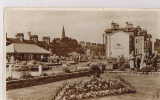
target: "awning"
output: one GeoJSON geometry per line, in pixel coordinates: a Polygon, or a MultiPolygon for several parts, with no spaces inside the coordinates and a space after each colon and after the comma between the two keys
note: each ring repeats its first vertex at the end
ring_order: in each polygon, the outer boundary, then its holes
{"type": "Polygon", "coordinates": [[[6,53],[21,53],[36,54],[50,54],[50,52],[48,50],[44,49],[41,47],[35,44],[20,43],[13,43],[9,45],[6,47],[6,53]]]}

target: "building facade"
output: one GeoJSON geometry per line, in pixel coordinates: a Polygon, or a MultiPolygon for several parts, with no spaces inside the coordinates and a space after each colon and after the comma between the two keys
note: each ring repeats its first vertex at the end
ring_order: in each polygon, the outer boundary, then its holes
{"type": "Polygon", "coordinates": [[[13,43],[9,45],[6,47],[7,58],[7,62],[14,63],[17,61],[28,61],[32,60],[41,61],[48,61],[48,57],[50,54],[51,53],[47,50],[43,48],[38,46],[38,45],[33,44],[21,43],[13,43]]]}
{"type": "Polygon", "coordinates": [[[104,56],[105,54],[105,49],[104,51],[105,47],[104,49],[104,44],[98,43],[94,43],[81,41],[80,44],[85,54],[86,55],[90,58],[92,58],[99,57],[99,58],[104,56]]]}
{"type": "Polygon", "coordinates": [[[112,22],[111,24],[111,28],[106,29],[104,35],[103,33],[104,38],[104,42],[106,50],[106,57],[109,58],[116,58],[122,56],[126,57],[124,58],[129,58],[129,55],[133,52],[134,55],[140,55],[144,53],[151,53],[152,51],[152,45],[151,38],[152,38],[151,34],[148,34],[146,30],[143,30],[140,26],[134,27],[133,24],[126,22],[126,26],[124,27],[120,27],[119,24],[112,22]]]}

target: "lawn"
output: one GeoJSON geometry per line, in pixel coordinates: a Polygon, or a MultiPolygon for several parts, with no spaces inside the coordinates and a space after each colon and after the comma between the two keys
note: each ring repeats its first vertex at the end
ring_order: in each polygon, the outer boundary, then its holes
{"type": "MultiPolygon", "coordinates": [[[[101,98],[89,99],[92,100],[160,100],[160,75],[141,75],[131,74],[128,74],[124,75],[119,75],[125,78],[127,80],[136,88],[137,92],[138,93],[132,94],[128,94],[116,96],[112,96],[101,98]]],[[[113,76],[115,76],[114,74],[113,76]]]]}
{"type": "MultiPolygon", "coordinates": [[[[136,88],[137,92],[137,93],[133,94],[129,94],[114,96],[110,96],[101,98],[87,99],[90,100],[125,100],[160,100],[160,98],[158,99],[158,96],[160,96],[160,74],[153,74],[145,75],[141,74],[123,73],[120,74],[116,73],[104,73],[102,77],[106,79],[109,79],[115,77],[119,75],[123,77],[123,78],[127,80],[136,88]]],[[[54,94],[57,86],[60,86],[64,81],[58,81],[60,82],[56,82],[43,85],[36,86],[19,89],[11,90],[7,91],[7,100],[42,100],[46,100],[51,98],[54,94]]],[[[90,78],[88,77],[84,77],[80,78],[66,80],[70,82],[80,80],[84,80],[90,78]]]]}

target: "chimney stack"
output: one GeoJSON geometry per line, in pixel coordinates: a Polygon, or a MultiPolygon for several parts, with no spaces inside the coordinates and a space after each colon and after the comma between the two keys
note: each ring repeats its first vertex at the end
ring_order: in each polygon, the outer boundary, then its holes
{"type": "Polygon", "coordinates": [[[24,39],[24,34],[22,33],[18,33],[15,35],[17,36],[15,37],[21,41],[25,40],[24,39]]]}
{"type": "Polygon", "coordinates": [[[111,28],[117,30],[115,29],[119,29],[119,24],[112,21],[111,26],[111,28]]]}
{"type": "Polygon", "coordinates": [[[44,42],[48,44],[50,44],[50,37],[48,36],[44,36],[43,39],[44,42]]]}
{"type": "Polygon", "coordinates": [[[128,22],[126,22],[126,28],[129,29],[133,28],[133,24],[128,22]]]}
{"type": "Polygon", "coordinates": [[[38,41],[38,35],[31,35],[30,41],[31,40],[37,43],[38,41]]]}

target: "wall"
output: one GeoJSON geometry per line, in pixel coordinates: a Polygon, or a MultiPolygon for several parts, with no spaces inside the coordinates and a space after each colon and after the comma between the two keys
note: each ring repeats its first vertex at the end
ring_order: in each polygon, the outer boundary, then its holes
{"type": "Polygon", "coordinates": [[[130,57],[129,56],[129,33],[121,31],[115,33],[113,33],[110,38],[110,46],[111,44],[110,49],[110,57],[117,58],[118,56],[122,56],[122,55],[126,58],[130,57]]]}

